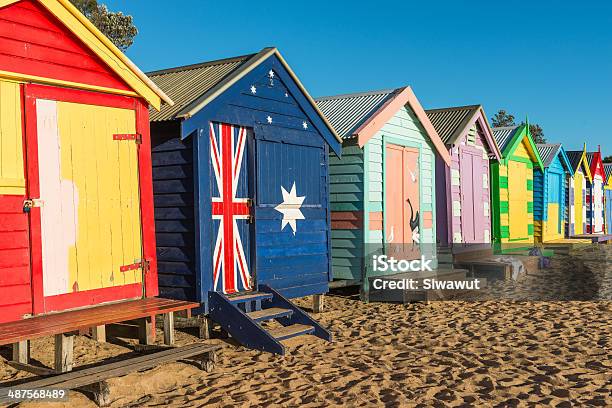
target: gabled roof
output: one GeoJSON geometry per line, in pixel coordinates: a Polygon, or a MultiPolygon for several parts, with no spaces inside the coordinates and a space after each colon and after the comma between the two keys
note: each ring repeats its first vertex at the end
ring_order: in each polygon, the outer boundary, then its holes
{"type": "Polygon", "coordinates": [[[543,164],[538,151],[531,136],[528,125],[524,124],[516,126],[492,128],[492,132],[496,142],[500,149],[505,161],[507,161],[512,154],[523,140],[526,138],[528,150],[531,155],[542,171],[544,169],[543,164]]]}
{"type": "Polygon", "coordinates": [[[315,100],[320,109],[326,116],[339,135],[343,139],[348,139],[356,136],[355,132],[366,120],[383,106],[387,101],[395,96],[398,90],[394,89],[384,90],[350,94],[317,98],[315,100]]]}
{"type": "MultiPolygon", "coordinates": [[[[156,109],[159,109],[162,101],[170,105],[174,104],[172,100],[162,91],[126,56],[68,0],[35,0],[43,6],[94,53],[114,72],[122,79],[140,96],[156,109]]],[[[0,8],[16,3],[22,0],[0,0],[0,8]]],[[[74,85],[78,84],[78,78],[74,78],[74,85]]]]}
{"type": "Polygon", "coordinates": [[[608,184],[608,186],[612,187],[612,163],[603,163],[606,181],[606,184],[608,184]]]}
{"type": "Polygon", "coordinates": [[[272,56],[276,56],[313,108],[319,115],[331,133],[338,141],[342,141],[332,126],[276,48],[271,47],[262,49],[259,53],[226,59],[156,71],[148,73],[152,80],[177,101],[176,107],[164,107],[158,114],[151,114],[151,121],[161,121],[179,119],[188,119],[196,114],[234,84],[272,56]]]}
{"type": "Polygon", "coordinates": [[[571,165],[573,169],[573,176],[579,170],[581,165],[582,165],[588,181],[592,181],[592,178],[588,162],[586,156],[586,144],[584,144],[583,150],[575,151],[566,151],[571,165]]]}
{"type": "Polygon", "coordinates": [[[387,90],[332,96],[317,98],[317,103],[332,125],[341,129],[340,134],[343,139],[357,138],[359,146],[364,146],[402,107],[409,105],[421,123],[424,129],[438,153],[448,166],[450,163],[450,156],[444,144],[411,88],[408,86],[391,90],[387,90]]]}
{"type": "Polygon", "coordinates": [[[499,161],[501,158],[501,152],[494,139],[482,105],[469,105],[465,106],[433,109],[427,110],[426,112],[434,127],[440,136],[443,142],[447,145],[455,144],[457,140],[464,136],[476,122],[479,122],[480,126],[484,133],[490,149],[499,161]]]}
{"type": "Polygon", "coordinates": [[[558,155],[562,164],[568,171],[572,171],[572,166],[567,155],[565,151],[560,143],[554,144],[535,144],[543,164],[544,168],[548,168],[552,163],[558,155]]]}
{"type": "Polygon", "coordinates": [[[605,177],[603,166],[603,163],[600,150],[596,152],[586,152],[586,159],[593,179],[599,168],[599,173],[605,177]]]}

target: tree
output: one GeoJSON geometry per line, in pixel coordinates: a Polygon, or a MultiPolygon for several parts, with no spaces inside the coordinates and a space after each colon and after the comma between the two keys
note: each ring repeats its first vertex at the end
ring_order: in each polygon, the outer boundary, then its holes
{"type": "Polygon", "coordinates": [[[606,163],[612,163],[612,156],[607,156],[603,158],[603,162],[606,163]]]}
{"type": "Polygon", "coordinates": [[[492,121],[493,127],[501,127],[514,126],[515,124],[514,119],[516,118],[511,114],[507,113],[506,110],[501,109],[493,116],[492,121]]]}
{"type": "Polygon", "coordinates": [[[125,15],[121,12],[112,12],[103,4],[99,4],[97,0],[70,0],[91,22],[119,48],[123,51],[127,50],[133,43],[135,36],[139,33],[133,21],[133,17],[129,15],[125,15]]]}
{"type": "Polygon", "coordinates": [[[542,144],[546,143],[546,137],[545,139],[543,130],[540,125],[536,124],[530,124],[529,127],[532,138],[535,144],[536,143],[542,144]]]}

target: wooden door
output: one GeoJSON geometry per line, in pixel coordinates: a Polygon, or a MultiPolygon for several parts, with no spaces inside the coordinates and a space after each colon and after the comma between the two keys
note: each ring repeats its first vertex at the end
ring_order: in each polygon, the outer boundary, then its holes
{"type": "Polygon", "coordinates": [[[602,233],[603,231],[603,179],[601,175],[598,174],[594,176],[592,191],[593,189],[592,201],[591,205],[592,213],[591,211],[593,233],[602,233]]]}
{"type": "Polygon", "coordinates": [[[509,211],[509,224],[510,240],[523,239],[528,238],[528,201],[527,180],[527,167],[524,163],[513,161],[509,161],[508,168],[508,179],[509,211]]]}
{"type": "Polygon", "coordinates": [[[215,180],[211,180],[213,231],[212,237],[213,257],[213,287],[215,291],[228,294],[252,290],[256,286],[252,274],[252,236],[254,228],[251,217],[253,198],[252,154],[252,133],[248,128],[222,123],[211,123],[209,131],[211,172],[215,180]]]}
{"type": "Polygon", "coordinates": [[[46,97],[38,97],[33,91],[26,94],[27,153],[29,197],[34,200],[30,215],[32,248],[32,259],[35,311],[41,313],[97,304],[102,302],[142,297],[144,271],[139,173],[139,151],[136,132],[136,114],[133,101],[123,100],[125,106],[118,107],[92,104],[95,99],[84,98],[82,102],[62,100],[62,91],[45,91],[46,97]]]}
{"type": "Polygon", "coordinates": [[[584,204],[583,200],[584,190],[584,186],[585,180],[582,171],[577,171],[574,177],[574,214],[575,218],[574,229],[574,234],[579,235],[584,233],[583,226],[583,220],[584,204]]]}
{"type": "Polygon", "coordinates": [[[389,144],[386,146],[385,163],[385,243],[393,244],[391,248],[397,252],[404,259],[414,259],[420,257],[420,187],[419,154],[418,149],[389,144]]]}
{"type": "Polygon", "coordinates": [[[548,225],[554,229],[549,233],[560,234],[562,231],[562,216],[561,212],[562,194],[563,187],[562,184],[562,174],[550,172],[549,174],[548,197],[548,225]]]}
{"type": "Polygon", "coordinates": [[[462,239],[464,243],[480,243],[484,242],[484,230],[486,229],[484,212],[483,197],[483,179],[482,177],[483,169],[487,166],[483,163],[482,152],[472,149],[462,148],[460,155],[461,198],[461,217],[462,239]]]}

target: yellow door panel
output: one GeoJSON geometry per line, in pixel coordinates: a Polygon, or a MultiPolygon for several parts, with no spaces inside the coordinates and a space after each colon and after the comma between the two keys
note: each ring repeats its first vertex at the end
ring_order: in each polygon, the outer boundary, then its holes
{"type": "Polygon", "coordinates": [[[582,189],[583,185],[584,177],[581,172],[577,172],[574,177],[574,208],[575,220],[574,231],[576,235],[583,234],[583,196],[582,198],[583,191],[582,189]]]}
{"type": "Polygon", "coordinates": [[[519,239],[528,237],[528,226],[529,220],[527,208],[528,194],[526,183],[527,177],[527,169],[526,165],[520,162],[510,161],[508,169],[509,222],[510,239],[519,239]]]}
{"type": "MultiPolygon", "coordinates": [[[[113,141],[113,134],[132,134],[136,133],[135,112],[131,110],[63,102],[55,102],[47,109],[50,116],[56,115],[57,121],[55,126],[57,142],[48,144],[49,148],[59,150],[56,161],[47,166],[59,166],[55,182],[52,177],[47,182],[57,184],[57,189],[49,189],[45,199],[61,203],[56,209],[57,217],[61,218],[62,231],[54,231],[50,228],[42,229],[48,243],[55,237],[65,244],[55,249],[65,248],[64,260],[54,265],[66,265],[53,271],[64,283],[48,295],[106,288],[142,282],[142,270],[121,268],[139,262],[142,257],[142,249],[137,144],[132,140],[113,141]]],[[[52,125],[47,131],[47,139],[52,141],[54,132],[52,125]]],[[[41,178],[45,169],[41,167],[41,178]]]]}

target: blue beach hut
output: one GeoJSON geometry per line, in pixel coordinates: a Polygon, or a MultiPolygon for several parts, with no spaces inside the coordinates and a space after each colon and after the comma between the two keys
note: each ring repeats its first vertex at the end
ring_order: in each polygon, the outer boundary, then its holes
{"type": "Polygon", "coordinates": [[[282,354],[284,349],[280,341],[297,335],[311,333],[330,340],[329,333],[287,299],[326,293],[331,279],[331,245],[328,176],[328,151],[341,152],[341,140],[276,48],[266,48],[255,54],[163,70],[149,73],[152,80],[175,100],[175,105],[151,114],[152,151],[160,294],[166,297],[196,301],[202,304],[200,312],[219,324],[244,346],[282,354]],[[260,322],[274,319],[281,323],[281,328],[267,330],[260,322]]]}

